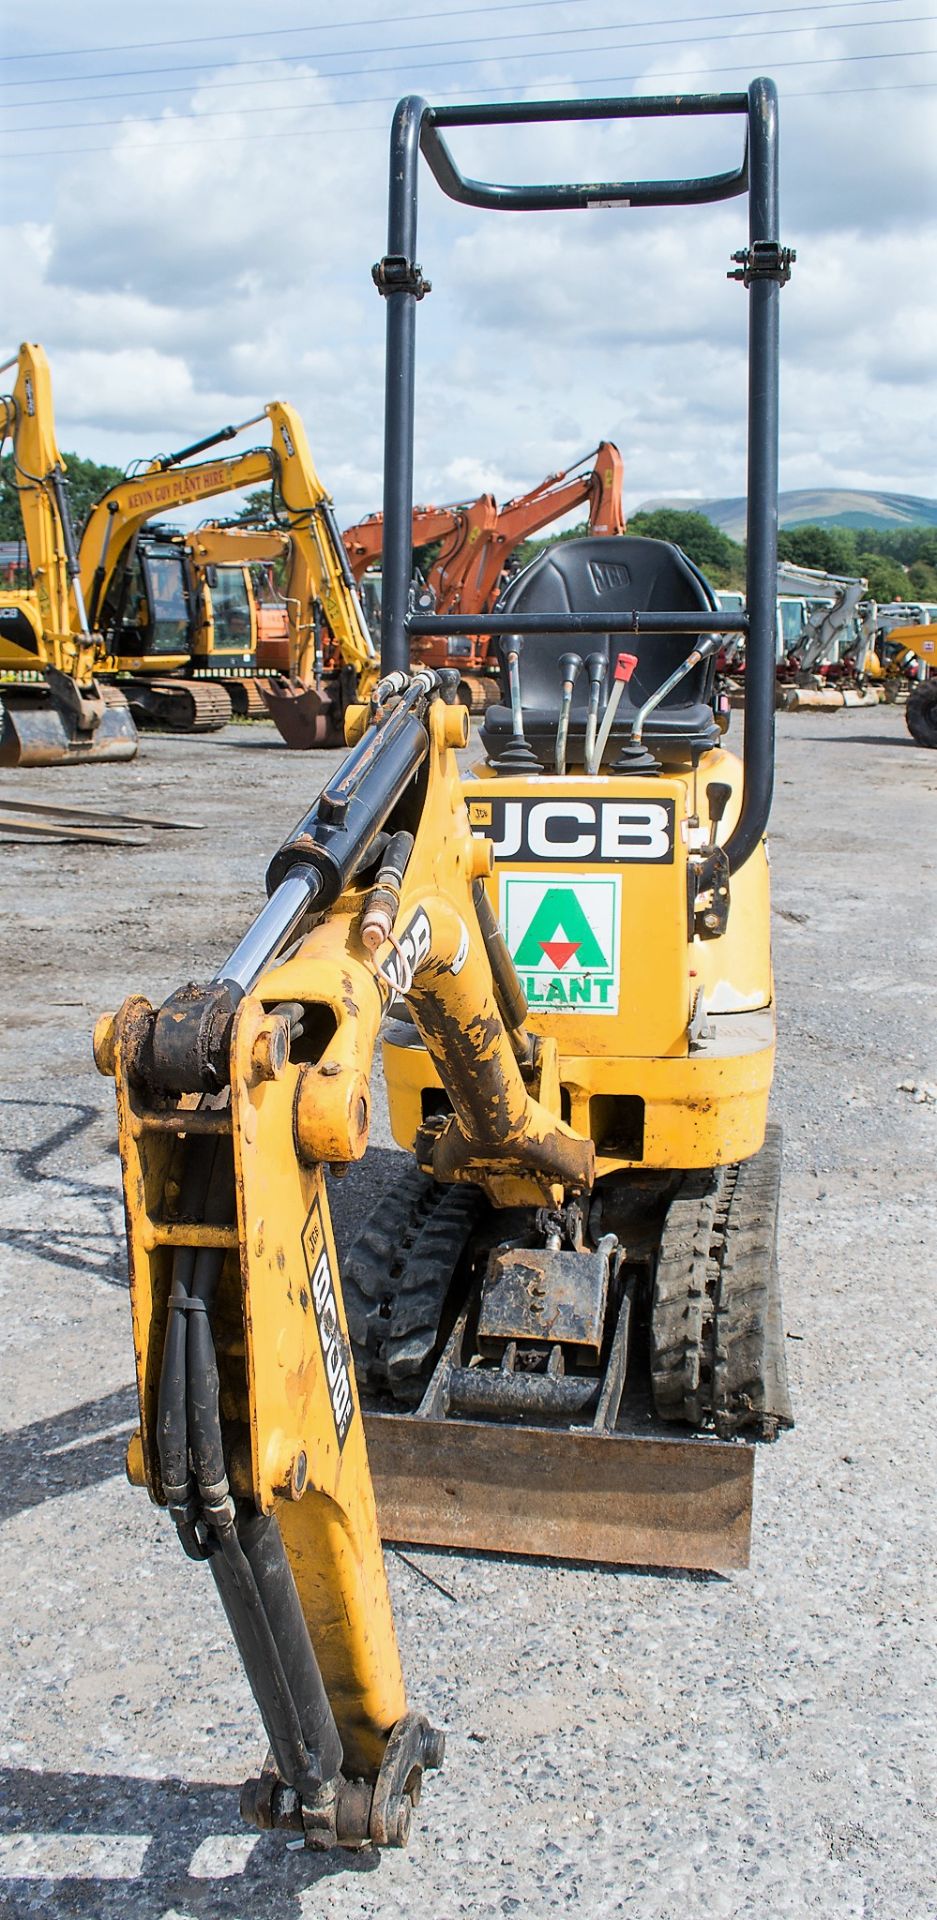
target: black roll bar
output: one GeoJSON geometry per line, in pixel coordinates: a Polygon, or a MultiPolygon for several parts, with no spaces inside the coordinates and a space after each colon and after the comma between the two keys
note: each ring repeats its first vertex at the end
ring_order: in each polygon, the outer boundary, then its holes
{"type": "MultiPolygon", "coordinates": [[[[725,848],[731,870],[736,871],[758,846],[767,824],[773,790],[777,533],[778,363],[778,293],[789,276],[793,254],[779,245],[777,95],[773,81],[758,77],[744,93],[434,107],[416,94],[400,100],[391,126],[388,255],[374,270],[375,283],[387,300],[382,627],[382,671],[408,670],[410,634],[500,631],[498,618],[465,617],[465,628],[409,609],[412,527],[416,304],[429,290],[416,258],[419,152],[445,194],[462,204],[499,210],[700,205],[748,193],[749,245],[732,257],[749,297],[747,592],[745,614],[731,622],[716,615],[705,621],[706,631],[746,631],[744,785],[741,815],[725,848]],[[675,180],[525,185],[486,183],[461,174],[440,128],[577,121],[717,116],[744,116],[747,136],[740,166],[728,172],[675,180]]],[[[602,621],[602,631],[686,633],[697,630],[684,615],[636,611],[602,621]]],[[[538,629],[555,633],[587,631],[581,615],[555,614],[538,629]]]]}

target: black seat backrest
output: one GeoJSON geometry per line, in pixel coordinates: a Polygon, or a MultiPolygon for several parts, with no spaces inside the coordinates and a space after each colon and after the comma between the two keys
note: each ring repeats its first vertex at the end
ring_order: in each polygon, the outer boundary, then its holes
{"type": "MultiPolygon", "coordinates": [[[[498,601],[498,613],[670,611],[712,611],[718,603],[703,575],[677,546],[643,536],[590,537],[554,543],[509,584],[498,601]]],[[[549,732],[555,728],[561,693],[559,659],[565,652],[604,653],[608,665],[601,713],[620,651],[636,655],[638,664],[624,689],[611,738],[628,738],[636,711],[688,655],[697,636],[680,634],[596,635],[573,636],[549,633],[525,636],[520,661],[520,684],[526,734],[545,765],[550,761],[549,732]]],[[[656,747],[670,739],[681,755],[709,746],[717,735],[711,706],[715,669],[713,659],[696,665],[665,699],[648,722],[648,737],[656,747]]],[[[581,672],[574,691],[570,728],[571,757],[582,738],[589,693],[588,674],[581,672]]],[[[505,708],[495,706],[486,715],[482,738],[491,758],[497,758],[510,723],[505,708]]],[[[502,668],[503,700],[510,701],[506,674],[502,668]]]]}

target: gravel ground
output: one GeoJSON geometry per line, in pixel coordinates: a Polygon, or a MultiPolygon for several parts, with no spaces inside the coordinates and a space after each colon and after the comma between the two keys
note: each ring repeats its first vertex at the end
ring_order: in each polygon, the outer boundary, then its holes
{"type": "MultiPolygon", "coordinates": [[[[931,1920],[937,1909],[933,1386],[936,1108],[898,1085],[935,1082],[934,816],[937,758],[913,747],[895,709],[782,717],[772,852],[781,1049],[773,1112],[785,1125],[783,1275],[797,1430],[758,1458],[752,1569],[730,1578],[600,1570],[419,1551],[387,1561],[413,1700],[449,1729],[447,1767],[430,1781],[407,1854],[311,1857],[238,1829],[236,1788],[263,1755],[259,1722],[208,1582],[182,1557],[168,1523],[121,1476],[134,1399],[111,1090],[90,1064],[92,1018],[134,989],[154,998],[219,961],[260,902],[264,860],[317,789],[330,756],[290,756],[267,727],[236,728],[204,742],[149,738],[134,766],[0,776],[0,797],[124,807],[203,820],[205,832],[163,835],[136,851],[3,845],[2,1002],[5,1036],[2,1100],[2,1514],[0,1912],[12,1920],[366,1920],[575,1913],[674,1920],[770,1913],[774,1920],[931,1920]]],[[[372,1154],[341,1188],[338,1229],[395,1167],[383,1117],[372,1154]]]]}

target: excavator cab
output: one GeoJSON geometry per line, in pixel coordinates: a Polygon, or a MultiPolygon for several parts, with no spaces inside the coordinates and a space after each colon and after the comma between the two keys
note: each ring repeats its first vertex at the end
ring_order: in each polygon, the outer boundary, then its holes
{"type": "Polygon", "coordinates": [[[181,540],[155,532],[139,539],[121,558],[101,610],[101,625],[109,650],[119,664],[156,659],[166,668],[187,666],[191,655],[194,618],[191,583],[181,540]]]}
{"type": "Polygon", "coordinates": [[[731,1570],[748,1562],[754,1447],[790,1424],[776,1247],[781,1138],[767,1116],[775,1052],[766,833],[773,777],[778,297],[792,260],[778,240],[776,93],[759,79],[743,95],[438,107],[407,97],[393,119],[388,250],[373,276],[388,309],[381,677],[345,714],[350,750],[269,863],[266,904],[211,980],[183,985],[157,1009],[135,994],[95,1029],[95,1059],[116,1080],[140,1414],[127,1472],[169,1511],[185,1552],[212,1575],[262,1716],[271,1752],[240,1803],[250,1823],[294,1832],[310,1846],[404,1845],[425,1770],[441,1764],[443,1739],[406,1700],[380,1546],[382,1538],[626,1564],[731,1570]],[[416,309],[429,290],[417,260],[417,175],[422,154],[442,190],[465,205],[504,209],[701,204],[748,192],[749,242],[733,259],[750,308],[746,604],[722,611],[702,576],[673,545],[612,535],[555,547],[510,583],[494,613],[421,611],[411,597],[416,309]],[[443,136],[449,127],[716,115],[740,117],[748,138],[738,167],[703,179],[491,186],[462,174],[443,136]],[[341,1256],[332,1234],[326,1176],[365,1157],[371,1124],[371,1074],[381,1044],[394,1134],[407,1159],[341,1256]],[[504,699],[487,713],[480,756],[462,772],[470,725],[454,669],[412,667],[410,644],[479,632],[500,646],[504,699]],[[714,710],[713,666],[725,634],[747,641],[742,757],[726,749],[714,710]]]}

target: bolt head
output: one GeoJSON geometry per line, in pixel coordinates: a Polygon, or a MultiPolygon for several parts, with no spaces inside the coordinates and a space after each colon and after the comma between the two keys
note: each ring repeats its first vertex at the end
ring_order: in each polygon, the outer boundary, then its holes
{"type": "Polygon", "coordinates": [[[402,1848],[407,1846],[411,1831],[413,1807],[409,1795],[403,1794],[398,1799],[396,1803],[389,1808],[388,1827],[388,1836],[392,1844],[402,1848]]]}
{"type": "Polygon", "coordinates": [[[287,1020],[281,1016],[276,1016],[263,1022],[255,1038],[252,1050],[252,1066],[257,1079],[264,1081],[278,1080],[285,1072],[289,1056],[289,1026],[287,1020]]]}
{"type": "Polygon", "coordinates": [[[95,1024],[93,1036],[93,1056],[98,1072],[107,1077],[113,1077],[116,1070],[116,1016],[112,1011],[101,1015],[95,1024]]]}

